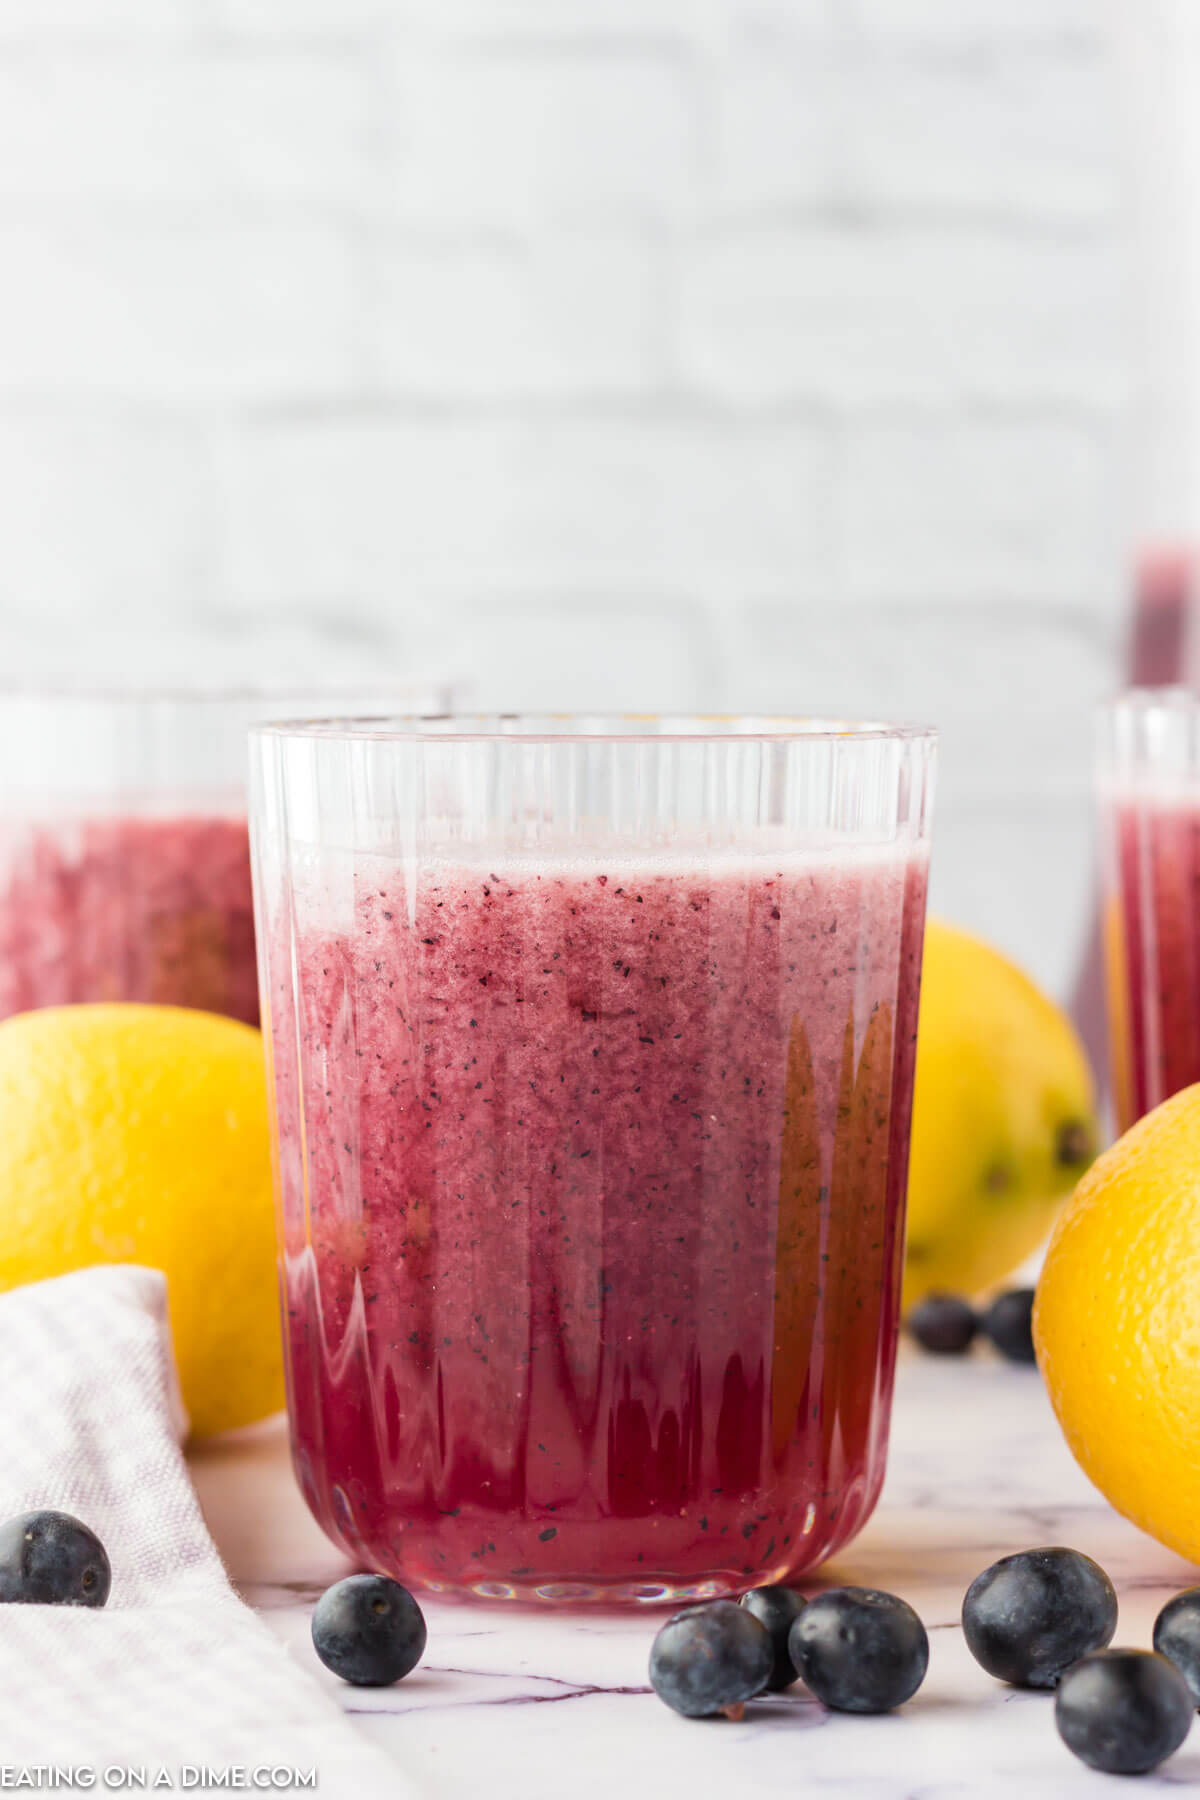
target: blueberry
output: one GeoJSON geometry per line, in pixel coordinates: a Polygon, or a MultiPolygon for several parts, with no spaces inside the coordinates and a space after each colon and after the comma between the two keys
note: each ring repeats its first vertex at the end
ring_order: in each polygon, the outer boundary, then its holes
{"type": "Polygon", "coordinates": [[[1034,1289],[1012,1289],[997,1296],[984,1313],[980,1327],[1003,1357],[1015,1363],[1034,1364],[1036,1360],[1032,1332],[1032,1316],[1034,1301],[1034,1289]]]}
{"type": "Polygon", "coordinates": [[[966,1592],[962,1610],[963,1628],[969,1650],[987,1672],[1013,1686],[1053,1689],[1070,1664],[1110,1643],[1117,1623],[1117,1599],[1108,1575],[1090,1558],[1069,1548],[1047,1547],[1007,1556],[978,1575],[966,1592]]]}
{"type": "Polygon", "coordinates": [[[798,1677],[788,1649],[788,1637],[792,1624],[806,1604],[804,1596],[794,1589],[779,1585],[769,1585],[746,1592],[739,1603],[763,1624],[771,1637],[774,1661],[767,1687],[769,1691],[781,1691],[792,1685],[798,1677]]]}
{"type": "Polygon", "coordinates": [[[792,1660],[809,1690],[829,1708],[856,1713],[884,1713],[904,1703],[918,1690],[928,1668],[928,1638],[921,1620],[908,1604],[894,1595],[867,1588],[849,1587],[827,1591],[809,1601],[790,1629],[789,1648],[792,1660]]]}
{"type": "Polygon", "coordinates": [[[312,1640],[318,1656],[325,1665],[346,1682],[360,1686],[385,1686],[404,1678],[418,1664],[426,1646],[426,1624],[418,1604],[408,1590],[388,1577],[357,1573],[329,1587],[317,1602],[312,1621],[312,1640]]]}
{"type": "Polygon", "coordinates": [[[651,1684],[661,1700],[687,1718],[707,1717],[725,1713],[738,1719],[745,1702],[764,1691],[772,1676],[774,1657],[771,1636],[766,1627],[747,1609],[731,1601],[722,1600],[695,1607],[673,1616],[659,1631],[652,1645],[649,1669],[651,1684]]]}
{"type": "Polygon", "coordinates": [[[89,1527],[69,1514],[45,1509],[21,1515],[0,1525],[0,1602],[73,1605],[97,1608],[105,1606],[111,1586],[111,1571],[108,1557],[98,1537],[89,1527]]]}
{"type": "Polygon", "coordinates": [[[1055,1701],[1055,1722],[1065,1745],[1093,1769],[1120,1774],[1148,1773],[1178,1749],[1188,1734],[1195,1713],[1190,1687],[1171,1660],[1154,1652],[1132,1649],[1107,1649],[1084,1657],[1064,1673],[1055,1701]]]}
{"type": "Polygon", "coordinates": [[[907,1319],[907,1327],[910,1334],[923,1349],[934,1354],[947,1355],[961,1354],[970,1346],[978,1329],[978,1318],[970,1303],[958,1296],[940,1293],[929,1295],[912,1310],[907,1319]]]}
{"type": "Polygon", "coordinates": [[[1155,1623],[1153,1635],[1153,1649],[1172,1660],[1187,1681],[1195,1706],[1200,1706],[1200,1588],[1192,1588],[1179,1593],[1162,1608],[1155,1623]]]}

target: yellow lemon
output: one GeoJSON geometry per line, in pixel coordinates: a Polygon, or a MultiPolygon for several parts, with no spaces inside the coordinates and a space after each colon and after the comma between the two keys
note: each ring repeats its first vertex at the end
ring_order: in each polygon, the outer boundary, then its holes
{"type": "Polygon", "coordinates": [[[1044,1239],[1060,1203],[1094,1153],[1098,1140],[1093,1084],[1084,1051],[1068,1018],[1015,964],[973,936],[932,919],[926,931],[914,1099],[904,1296],[906,1309],[935,1289],[972,1295],[1010,1274],[1044,1239]]]}
{"type": "Polygon", "coordinates": [[[90,1005],[50,1009],[13,1017],[0,1024],[0,1290],[97,1263],[134,1262],[164,1270],[180,1380],[195,1433],[203,1435],[257,1420],[282,1405],[282,1361],[276,1278],[268,1115],[261,1035],[247,1026],[206,1013],[158,1006],[90,1005]]]}
{"type": "Polygon", "coordinates": [[[1088,1172],[1059,1217],[1039,1283],[1034,1316],[1035,1343],[1046,1386],[1071,1450],[1089,1477],[1118,1510],[1163,1543],[1193,1561],[1200,1561],[1200,1085],[1174,1096],[1131,1128],[1088,1172]]]}

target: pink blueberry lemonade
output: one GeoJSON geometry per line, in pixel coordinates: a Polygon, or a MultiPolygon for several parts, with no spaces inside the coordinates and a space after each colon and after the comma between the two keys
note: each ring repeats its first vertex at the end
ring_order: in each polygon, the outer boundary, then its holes
{"type": "Polygon", "coordinates": [[[0,840],[0,1016],[51,1005],[103,1001],[141,1001],[202,1008],[256,1024],[259,1016],[248,835],[245,817],[95,817],[41,824],[6,823],[0,840]]]}
{"type": "Polygon", "coordinates": [[[312,1509],[332,1537],[368,1565],[433,1589],[520,1598],[652,1598],[720,1593],[783,1579],[820,1561],[862,1527],[882,1483],[894,1355],[926,874],[925,857],[885,846],[739,858],[421,863],[359,855],[328,905],[316,889],[296,901],[289,943],[271,961],[289,1397],[295,1466],[312,1509]]]}
{"type": "Polygon", "coordinates": [[[1170,1095],[1200,1079],[1200,797],[1122,799],[1111,807],[1112,875],[1106,913],[1107,988],[1114,1096],[1118,1127],[1123,1130],[1170,1095]]]}

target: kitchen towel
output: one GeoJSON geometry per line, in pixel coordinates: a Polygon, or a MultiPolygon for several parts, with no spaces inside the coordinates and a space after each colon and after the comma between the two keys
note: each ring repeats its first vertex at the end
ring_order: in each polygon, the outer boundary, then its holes
{"type": "MultiPolygon", "coordinates": [[[[232,1590],[206,1526],[180,1449],[183,1426],[161,1274],[137,1267],[98,1267],[12,1291],[0,1298],[0,1520],[41,1507],[74,1513],[98,1533],[111,1559],[112,1589],[105,1609],[0,1604],[0,1787],[15,1786],[15,1771],[46,1767],[94,1772],[82,1780],[100,1793],[136,1770],[150,1792],[201,1786],[185,1771],[245,1771],[228,1783],[253,1789],[256,1769],[313,1772],[321,1800],[410,1800],[418,1791],[399,1767],[368,1742],[232,1590]]],[[[38,1787],[63,1786],[41,1776],[38,1787]]]]}

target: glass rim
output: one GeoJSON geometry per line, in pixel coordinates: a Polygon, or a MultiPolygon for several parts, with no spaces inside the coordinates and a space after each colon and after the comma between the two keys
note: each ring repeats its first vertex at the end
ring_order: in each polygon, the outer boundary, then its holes
{"type": "Polygon", "coordinates": [[[669,743],[829,743],[906,742],[935,744],[939,735],[937,727],[869,721],[726,713],[697,714],[517,713],[485,714],[401,714],[323,719],[257,721],[249,727],[252,738],[310,741],[401,743],[415,744],[476,743],[584,744],[596,743],[664,744],[669,743]],[[563,729],[552,729],[548,721],[562,721],[563,729]],[[443,729],[420,730],[425,725],[443,725],[443,729]],[[570,729],[588,722],[590,729],[570,729]],[[645,729],[655,723],[667,729],[645,729]]]}
{"type": "Polygon", "coordinates": [[[1096,712],[1103,718],[1136,712],[1200,710],[1200,692],[1182,683],[1131,686],[1106,696],[1096,704],[1096,712]]]}

